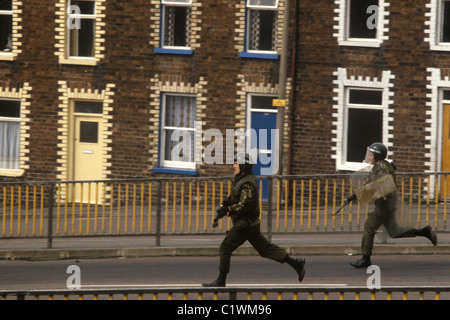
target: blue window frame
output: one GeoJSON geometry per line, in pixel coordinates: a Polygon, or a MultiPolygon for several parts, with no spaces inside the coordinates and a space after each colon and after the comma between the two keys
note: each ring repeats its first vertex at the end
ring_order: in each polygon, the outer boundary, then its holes
{"type": "Polygon", "coordinates": [[[189,55],[193,53],[191,46],[191,24],[192,4],[192,0],[162,0],[161,5],[161,17],[160,40],[160,47],[154,49],[154,53],[171,54],[176,54],[189,55]]]}
{"type": "Polygon", "coordinates": [[[240,53],[239,57],[248,58],[278,59],[277,48],[278,16],[278,0],[247,0],[246,7],[246,22],[245,45],[245,51],[240,53]]]}

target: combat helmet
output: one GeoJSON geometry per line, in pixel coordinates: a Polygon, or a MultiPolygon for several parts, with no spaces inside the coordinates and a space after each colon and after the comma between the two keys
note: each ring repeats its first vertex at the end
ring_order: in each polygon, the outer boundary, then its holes
{"type": "Polygon", "coordinates": [[[369,146],[369,150],[374,156],[375,161],[377,161],[384,160],[387,156],[387,147],[383,144],[379,142],[375,142],[369,146]]]}

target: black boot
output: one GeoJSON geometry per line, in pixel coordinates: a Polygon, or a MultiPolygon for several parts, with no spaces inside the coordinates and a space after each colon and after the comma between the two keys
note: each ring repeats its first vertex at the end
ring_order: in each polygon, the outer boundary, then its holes
{"type": "Polygon", "coordinates": [[[298,259],[293,258],[288,255],[285,260],[285,262],[289,264],[297,273],[299,282],[302,282],[303,279],[305,274],[305,267],[304,269],[305,263],[305,259],[302,258],[298,259]]]}
{"type": "Polygon", "coordinates": [[[355,261],[351,261],[350,264],[351,265],[356,268],[360,268],[367,267],[371,265],[370,256],[363,255],[361,259],[355,261]]]}
{"type": "Polygon", "coordinates": [[[226,274],[224,273],[219,273],[218,278],[214,281],[210,283],[202,283],[202,286],[205,287],[225,287],[226,283],[226,274]]]}
{"type": "Polygon", "coordinates": [[[436,234],[432,231],[431,227],[429,225],[421,229],[417,230],[416,235],[425,237],[431,241],[434,246],[438,245],[437,244],[437,238],[436,234]]]}

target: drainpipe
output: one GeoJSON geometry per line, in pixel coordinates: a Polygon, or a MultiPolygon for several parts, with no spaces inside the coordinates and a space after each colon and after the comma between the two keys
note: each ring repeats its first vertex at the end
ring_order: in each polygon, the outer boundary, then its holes
{"type": "Polygon", "coordinates": [[[290,127],[289,134],[289,139],[288,137],[289,145],[287,159],[287,163],[286,174],[290,175],[292,171],[292,148],[293,128],[292,124],[293,124],[295,112],[294,113],[295,97],[295,84],[296,68],[295,63],[296,65],[297,27],[298,5],[298,1],[295,1],[293,6],[294,22],[294,29],[293,33],[294,39],[292,44],[291,61],[291,75],[292,83],[289,100],[290,104],[290,111],[288,123],[289,129],[290,127]]]}
{"type": "MultiPolygon", "coordinates": [[[[286,85],[287,61],[288,41],[289,15],[289,0],[285,0],[285,7],[283,25],[282,43],[280,59],[279,77],[278,100],[286,100],[286,85]]],[[[278,160],[278,166],[277,170],[274,174],[278,175],[282,174],[283,152],[284,121],[285,111],[285,106],[280,106],[282,107],[278,107],[277,114],[277,120],[276,127],[277,127],[279,136],[276,145],[276,158],[274,158],[278,160]]]]}

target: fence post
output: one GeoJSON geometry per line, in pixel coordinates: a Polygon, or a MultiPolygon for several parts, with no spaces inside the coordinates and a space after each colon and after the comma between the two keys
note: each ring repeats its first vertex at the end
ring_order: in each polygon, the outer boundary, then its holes
{"type": "Polygon", "coordinates": [[[53,216],[54,196],[54,189],[55,185],[54,184],[50,184],[50,191],[48,197],[48,221],[47,240],[47,248],[52,248],[52,243],[53,223],[53,216]]]}
{"type": "Polygon", "coordinates": [[[267,215],[267,237],[269,242],[271,242],[272,232],[272,208],[273,198],[272,200],[273,194],[273,179],[274,178],[270,177],[268,179],[268,196],[267,215]]]}
{"type": "Polygon", "coordinates": [[[161,230],[161,211],[162,191],[162,181],[158,181],[157,202],[156,221],[156,227],[155,244],[158,248],[160,246],[161,230]]]}

